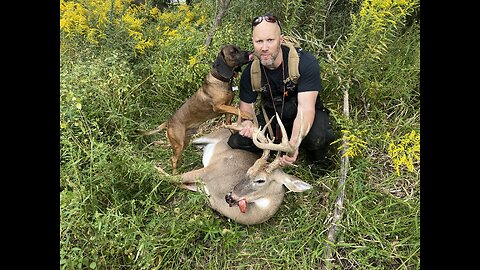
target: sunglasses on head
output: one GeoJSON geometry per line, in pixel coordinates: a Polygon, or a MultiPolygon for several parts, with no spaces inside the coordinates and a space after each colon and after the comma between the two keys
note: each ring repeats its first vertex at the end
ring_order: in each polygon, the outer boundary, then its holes
{"type": "Polygon", "coordinates": [[[271,23],[277,23],[281,31],[281,26],[279,21],[277,17],[273,15],[263,15],[261,16],[255,17],[252,22],[252,28],[256,26],[262,22],[264,20],[271,23]]]}

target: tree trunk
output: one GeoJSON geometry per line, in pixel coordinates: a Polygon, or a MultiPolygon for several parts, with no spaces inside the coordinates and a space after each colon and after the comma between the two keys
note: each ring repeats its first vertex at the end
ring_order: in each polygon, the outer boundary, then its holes
{"type": "MultiPolygon", "coordinates": [[[[328,231],[327,240],[326,246],[324,254],[324,261],[325,263],[322,267],[322,269],[331,269],[332,256],[332,248],[331,244],[333,244],[336,242],[338,231],[338,224],[342,216],[344,208],[343,206],[345,194],[345,184],[349,168],[349,158],[345,154],[348,150],[348,142],[344,139],[342,139],[342,148],[341,155],[342,155],[340,167],[340,178],[338,184],[339,193],[336,199],[334,206],[334,213],[332,219],[330,223],[330,227],[328,231]]],[[[349,117],[349,96],[348,92],[351,84],[350,80],[348,80],[343,84],[342,79],[335,66],[334,68],[336,73],[340,84],[343,89],[344,96],[343,101],[343,113],[346,119],[350,118],[349,117]]],[[[327,57],[330,62],[331,60],[330,53],[327,51],[327,57]]]]}
{"type": "Polygon", "coordinates": [[[207,50],[211,43],[216,30],[217,30],[225,13],[228,8],[230,1],[231,0],[219,0],[218,3],[218,8],[214,23],[211,28],[208,35],[204,45],[207,50]]]}

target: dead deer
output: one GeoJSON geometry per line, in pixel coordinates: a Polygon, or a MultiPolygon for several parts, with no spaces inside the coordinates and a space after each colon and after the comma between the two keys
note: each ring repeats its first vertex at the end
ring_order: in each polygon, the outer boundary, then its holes
{"type": "Polygon", "coordinates": [[[299,146],[301,140],[299,139],[297,145],[293,147],[288,144],[287,134],[280,120],[278,121],[282,131],[282,144],[273,144],[271,139],[267,138],[265,131],[271,120],[261,131],[258,127],[258,123],[255,121],[253,140],[256,145],[264,151],[261,157],[254,153],[243,150],[230,148],[227,142],[231,133],[230,129],[239,129],[233,125],[229,125],[229,129],[223,128],[191,141],[196,146],[203,149],[202,168],[185,173],[181,175],[181,187],[194,191],[204,192],[208,197],[210,207],[227,217],[239,223],[247,225],[262,223],[271,218],[278,210],[283,200],[285,192],[284,186],[289,190],[295,192],[302,192],[313,187],[296,177],[288,174],[283,171],[279,163],[280,151],[289,153],[299,146]],[[270,164],[268,161],[270,150],[279,151],[275,159],[270,164]]]}

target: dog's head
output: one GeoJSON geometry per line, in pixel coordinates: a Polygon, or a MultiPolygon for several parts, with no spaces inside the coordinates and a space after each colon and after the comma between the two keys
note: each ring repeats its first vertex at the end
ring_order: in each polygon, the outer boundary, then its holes
{"type": "Polygon", "coordinates": [[[222,77],[229,79],[233,77],[235,73],[239,71],[240,67],[248,63],[253,59],[253,55],[251,52],[245,51],[234,45],[227,45],[222,47],[222,48],[218,54],[213,66],[222,77]]]}

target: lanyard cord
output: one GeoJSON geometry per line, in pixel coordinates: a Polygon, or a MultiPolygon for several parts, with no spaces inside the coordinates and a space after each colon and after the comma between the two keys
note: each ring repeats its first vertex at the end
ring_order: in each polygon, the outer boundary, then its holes
{"type": "MultiPolygon", "coordinates": [[[[269,83],[269,80],[267,74],[263,65],[261,65],[264,72],[272,102],[273,107],[275,112],[278,113],[276,109],[275,103],[274,101],[273,92],[269,83]]],[[[284,82],[283,87],[282,104],[280,116],[280,120],[284,119],[283,118],[284,104],[286,93],[285,88],[285,84],[284,82]]],[[[276,138],[281,139],[281,135],[282,135],[279,131],[279,126],[277,123],[275,134],[276,132],[276,138]]],[[[281,64],[282,66],[282,82],[286,81],[285,80],[285,75],[284,64],[283,60],[281,64]]],[[[265,119],[265,121],[268,121],[268,119],[265,119]]]]}

